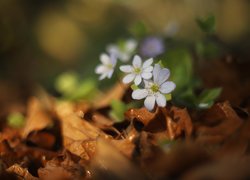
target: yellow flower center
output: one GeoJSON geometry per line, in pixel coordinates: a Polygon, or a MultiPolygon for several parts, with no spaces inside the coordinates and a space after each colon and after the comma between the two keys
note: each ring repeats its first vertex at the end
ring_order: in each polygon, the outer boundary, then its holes
{"type": "Polygon", "coordinates": [[[159,86],[157,84],[153,84],[150,89],[151,89],[153,93],[155,93],[159,91],[159,86]]]}
{"type": "Polygon", "coordinates": [[[141,68],[135,68],[134,71],[136,74],[140,74],[141,72],[141,68]]]}

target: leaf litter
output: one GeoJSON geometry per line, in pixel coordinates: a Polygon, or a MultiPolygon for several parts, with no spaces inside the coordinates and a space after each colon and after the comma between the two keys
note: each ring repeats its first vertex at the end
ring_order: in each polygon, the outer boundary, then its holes
{"type": "Polygon", "coordinates": [[[210,109],[193,110],[169,104],[166,108],[157,108],[152,113],[143,108],[130,108],[124,114],[124,118],[119,121],[115,121],[109,116],[110,104],[114,99],[129,103],[128,93],[130,89],[118,83],[106,94],[102,94],[92,102],[85,101],[77,102],[59,101],[44,92],[38,96],[30,98],[22,110],[25,120],[24,127],[14,128],[6,124],[1,124],[0,141],[0,179],[106,179],[127,179],[132,177],[136,179],[221,179],[226,178],[241,179],[249,177],[250,167],[250,142],[249,103],[245,102],[239,106],[232,105],[229,101],[215,103],[210,109]]]}

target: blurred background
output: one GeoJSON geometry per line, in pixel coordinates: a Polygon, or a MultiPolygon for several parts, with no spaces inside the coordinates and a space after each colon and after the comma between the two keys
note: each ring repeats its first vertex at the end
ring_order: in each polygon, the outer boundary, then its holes
{"type": "Polygon", "coordinates": [[[41,0],[0,0],[0,90],[2,100],[7,97],[3,93],[12,91],[11,86],[18,86],[28,90],[21,93],[28,96],[30,88],[26,88],[31,84],[39,84],[52,92],[54,91],[54,85],[55,77],[62,72],[72,70],[76,71],[84,78],[94,75],[94,68],[99,61],[99,54],[104,51],[107,44],[114,42],[118,39],[129,37],[128,28],[137,21],[143,21],[151,31],[155,34],[173,33],[176,39],[184,39],[190,42],[195,41],[203,35],[198,28],[195,21],[197,17],[213,14],[216,18],[216,32],[221,40],[231,47],[235,47],[236,52],[248,58],[249,45],[250,19],[250,0],[146,0],[142,1],[138,0],[41,0]]]}

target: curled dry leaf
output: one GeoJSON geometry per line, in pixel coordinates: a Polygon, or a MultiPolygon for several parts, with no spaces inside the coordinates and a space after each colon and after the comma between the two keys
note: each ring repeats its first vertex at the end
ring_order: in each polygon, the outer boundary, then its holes
{"type": "Polygon", "coordinates": [[[192,121],[186,108],[182,109],[177,107],[171,107],[169,114],[168,116],[168,111],[165,110],[167,109],[162,108],[162,110],[165,116],[166,120],[167,127],[170,139],[174,139],[183,135],[183,132],[186,138],[191,137],[193,129],[192,121]]]}
{"type": "Polygon", "coordinates": [[[144,126],[147,126],[150,122],[151,121],[152,121],[159,112],[159,108],[157,108],[156,112],[151,112],[147,110],[147,109],[143,107],[144,108],[137,109],[133,108],[128,110],[128,111],[125,112],[125,118],[131,121],[135,119],[136,119],[143,123],[144,126]]]}
{"type": "Polygon", "coordinates": [[[27,117],[24,129],[22,134],[23,138],[26,138],[31,132],[41,130],[48,127],[52,126],[53,122],[49,113],[43,105],[37,98],[34,97],[29,100],[28,107],[27,117]]]}
{"type": "Polygon", "coordinates": [[[15,164],[11,166],[6,170],[8,173],[12,173],[16,175],[18,179],[33,180],[37,180],[39,179],[35,177],[30,174],[26,168],[24,168],[17,164],[15,164]]]}
{"type": "Polygon", "coordinates": [[[87,121],[78,117],[76,113],[73,110],[73,106],[69,103],[63,102],[65,103],[59,103],[57,107],[56,108],[56,112],[60,120],[62,129],[63,143],[64,147],[72,153],[77,155],[86,160],[90,160],[88,149],[92,149],[91,150],[95,149],[95,143],[92,143],[96,138],[102,136],[102,137],[106,137],[106,135],[99,129],[87,121]],[[88,148],[85,148],[86,144],[87,142],[88,148]]]}
{"type": "Polygon", "coordinates": [[[137,109],[131,109],[129,110],[125,113],[126,119],[130,120],[134,120],[135,119],[143,123],[144,127],[143,126],[143,130],[154,133],[164,132],[165,130],[171,140],[181,136],[182,136],[184,133],[186,137],[190,137],[192,133],[193,129],[193,127],[191,119],[186,109],[182,109],[175,107],[173,107],[169,110],[165,108],[157,108],[155,112],[150,112],[146,109],[145,108],[137,109]]]}
{"type": "Polygon", "coordinates": [[[83,179],[86,177],[86,173],[85,168],[74,161],[72,155],[68,152],[66,152],[61,155],[59,155],[51,160],[47,162],[46,161],[45,167],[39,169],[38,172],[39,178],[43,180],[67,180],[74,179],[78,180],[83,179]]]}
{"type": "Polygon", "coordinates": [[[243,121],[243,120],[239,118],[235,111],[232,108],[229,103],[230,102],[226,102],[222,103],[218,103],[216,104],[210,109],[205,113],[201,119],[203,124],[202,125],[198,125],[196,129],[196,137],[197,135],[196,141],[200,143],[207,144],[217,144],[222,142],[238,129],[242,125],[243,121]]]}

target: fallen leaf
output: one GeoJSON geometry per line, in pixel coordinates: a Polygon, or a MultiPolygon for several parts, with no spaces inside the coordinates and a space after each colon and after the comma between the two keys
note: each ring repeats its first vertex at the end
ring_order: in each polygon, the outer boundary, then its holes
{"type": "Polygon", "coordinates": [[[28,114],[27,117],[24,129],[23,130],[22,137],[25,138],[29,135],[29,133],[47,128],[47,127],[51,127],[53,123],[51,116],[41,103],[37,98],[34,97],[29,100],[27,114],[28,114]]]}
{"type": "MultiPolygon", "coordinates": [[[[60,120],[62,129],[63,142],[63,146],[72,153],[75,154],[88,161],[90,160],[90,157],[88,153],[88,149],[84,148],[86,142],[87,143],[90,141],[96,140],[97,137],[104,137],[108,136],[104,134],[101,130],[94,126],[92,124],[85,120],[80,118],[73,110],[72,104],[65,102],[62,103],[59,103],[56,108],[56,112],[60,120]]],[[[91,149],[96,149],[93,147],[91,147],[91,149]]],[[[95,143],[91,145],[95,146],[95,143]]]]}
{"type": "Polygon", "coordinates": [[[161,109],[165,115],[168,132],[170,139],[175,139],[178,137],[182,136],[184,132],[184,134],[186,138],[190,138],[192,134],[193,128],[192,121],[186,108],[182,109],[177,107],[172,106],[174,107],[171,107],[169,114],[168,113],[164,108],[161,109]]]}
{"type": "Polygon", "coordinates": [[[97,149],[96,154],[94,158],[91,163],[91,168],[93,175],[93,179],[128,179],[132,177],[134,178],[132,179],[145,179],[145,178],[140,172],[125,156],[121,154],[119,150],[115,149],[117,148],[109,142],[101,138],[98,138],[97,143],[97,149]]]}
{"type": "Polygon", "coordinates": [[[39,179],[35,177],[30,174],[26,168],[24,168],[17,164],[15,164],[13,165],[6,170],[6,171],[10,173],[14,173],[18,178],[19,179],[33,180],[37,180],[39,179]]]}
{"type": "Polygon", "coordinates": [[[56,141],[56,140],[55,136],[47,132],[39,131],[37,132],[33,132],[29,134],[26,140],[29,143],[31,143],[37,146],[38,147],[44,148],[45,149],[52,150],[55,145],[56,141]]]}
{"type": "Polygon", "coordinates": [[[250,157],[246,156],[240,157],[232,155],[228,155],[228,156],[222,158],[216,161],[213,161],[204,165],[201,165],[191,171],[187,172],[181,179],[191,180],[196,179],[248,179],[250,175],[250,157]]]}
{"type": "Polygon", "coordinates": [[[59,155],[46,163],[45,166],[45,167],[39,169],[38,172],[39,178],[43,180],[69,180],[74,179],[78,180],[83,179],[86,177],[86,172],[84,167],[80,165],[76,162],[74,162],[70,154],[70,153],[67,152],[63,153],[65,154],[59,155]]]}
{"type": "Polygon", "coordinates": [[[120,82],[117,83],[107,92],[101,96],[97,98],[94,102],[93,106],[97,109],[105,107],[110,105],[111,101],[114,100],[118,100],[122,99],[123,95],[124,97],[125,92],[128,87],[128,86],[120,82]]]}
{"type": "Polygon", "coordinates": [[[222,103],[218,103],[216,104],[204,114],[201,118],[201,124],[196,127],[196,141],[200,143],[207,144],[218,144],[222,142],[238,129],[242,124],[243,122],[232,108],[229,103],[230,102],[226,102],[222,103]]]}

